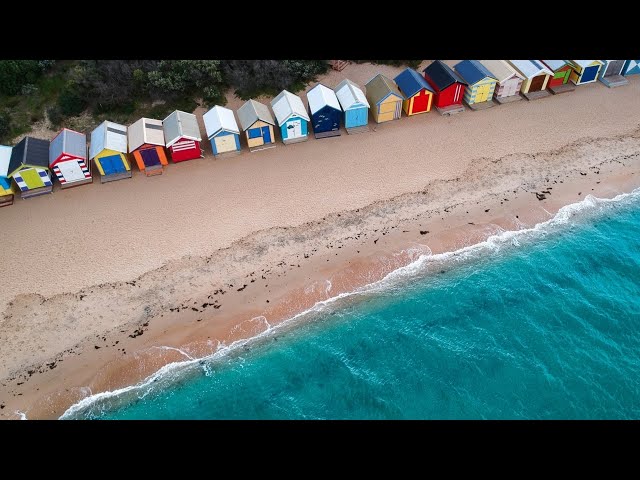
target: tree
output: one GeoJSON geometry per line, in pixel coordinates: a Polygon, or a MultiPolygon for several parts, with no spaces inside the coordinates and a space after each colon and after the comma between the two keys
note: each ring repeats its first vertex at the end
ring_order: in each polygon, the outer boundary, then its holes
{"type": "Polygon", "coordinates": [[[150,71],[147,76],[149,91],[152,97],[168,100],[184,97],[188,95],[202,95],[209,101],[222,100],[222,74],[220,68],[220,61],[216,60],[161,60],[155,70],[150,71]]]}
{"type": "Polygon", "coordinates": [[[30,84],[35,84],[40,77],[53,63],[53,61],[19,60],[0,60],[0,93],[6,95],[16,95],[21,92],[23,85],[30,84]]]}

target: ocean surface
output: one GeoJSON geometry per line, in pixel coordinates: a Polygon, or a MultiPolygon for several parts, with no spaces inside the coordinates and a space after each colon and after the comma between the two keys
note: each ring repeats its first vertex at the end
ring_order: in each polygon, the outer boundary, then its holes
{"type": "Polygon", "coordinates": [[[167,366],[139,385],[90,397],[70,408],[61,418],[124,419],[640,419],[640,190],[609,201],[591,198],[563,208],[554,218],[529,230],[499,233],[480,245],[441,255],[423,257],[372,286],[325,303],[250,342],[242,342],[220,351],[207,360],[191,360],[167,366]]]}

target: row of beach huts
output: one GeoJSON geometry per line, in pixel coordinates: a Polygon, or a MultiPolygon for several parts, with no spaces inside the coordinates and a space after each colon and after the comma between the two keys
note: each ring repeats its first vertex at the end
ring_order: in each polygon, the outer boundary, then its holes
{"type": "MultiPolygon", "coordinates": [[[[203,123],[214,155],[230,155],[241,151],[241,130],[250,151],[275,147],[277,129],[283,143],[288,144],[308,140],[310,123],[316,138],[338,136],[342,125],[349,134],[368,131],[369,111],[376,124],[399,119],[404,111],[407,116],[429,112],[433,105],[443,116],[465,111],[465,106],[477,110],[526,98],[530,100],[573,90],[578,86],[599,80],[610,87],[627,84],[626,75],[640,74],[640,60],[463,60],[452,68],[437,59],[425,68],[422,75],[409,67],[392,79],[379,73],[366,83],[364,92],[357,84],[345,78],[334,90],[320,83],[307,92],[308,110],[300,96],[284,90],[270,102],[272,113],[267,106],[252,99],[243,104],[236,112],[240,127],[232,110],[216,105],[203,115],[203,123]]],[[[50,141],[27,136],[14,146],[0,146],[0,206],[11,205],[18,191],[23,199],[51,192],[55,179],[65,188],[91,183],[96,169],[103,183],[132,177],[132,162],[148,176],[162,174],[169,158],[175,163],[204,157],[199,124],[194,114],[176,110],[163,120],[142,118],[128,127],[106,120],[91,132],[89,148],[85,134],[64,128],[50,141]]]]}

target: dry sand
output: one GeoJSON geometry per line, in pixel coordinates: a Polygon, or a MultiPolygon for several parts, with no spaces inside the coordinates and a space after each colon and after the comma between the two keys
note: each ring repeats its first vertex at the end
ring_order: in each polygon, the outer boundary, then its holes
{"type": "MultiPolygon", "coordinates": [[[[323,299],[377,279],[423,252],[447,251],[482,240],[500,229],[517,229],[547,219],[552,212],[587,195],[611,196],[638,186],[640,139],[640,79],[631,78],[628,86],[610,90],[600,83],[580,87],[574,92],[530,102],[524,100],[478,112],[468,111],[447,119],[433,112],[381,125],[364,134],[318,140],[220,159],[208,158],[169,166],[162,176],[148,178],[136,171],[132,180],[83,186],[16,203],[0,211],[4,227],[2,263],[5,271],[13,273],[0,292],[1,323],[0,416],[15,418],[15,410],[27,411],[30,418],[55,417],[84,395],[133,383],[181,354],[154,349],[159,345],[179,347],[195,356],[213,352],[219,343],[247,337],[323,299]]],[[[319,80],[331,87],[347,76],[361,85],[378,71],[393,76],[400,68],[351,64],[341,72],[331,72],[319,80]]]]}

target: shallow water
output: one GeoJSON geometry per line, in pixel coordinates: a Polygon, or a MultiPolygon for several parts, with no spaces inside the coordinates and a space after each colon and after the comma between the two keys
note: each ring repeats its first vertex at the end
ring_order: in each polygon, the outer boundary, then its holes
{"type": "Polygon", "coordinates": [[[138,386],[92,397],[69,409],[62,418],[141,419],[303,418],[376,419],[398,418],[431,419],[475,419],[640,418],[640,235],[640,191],[611,200],[588,199],[563,209],[550,221],[522,233],[505,232],[480,245],[450,254],[425,257],[356,295],[322,305],[295,326],[271,331],[256,342],[240,345],[205,361],[171,365],[138,386]]]}

